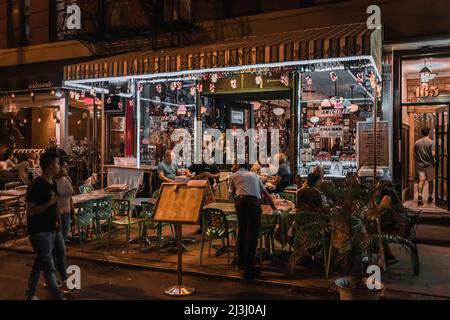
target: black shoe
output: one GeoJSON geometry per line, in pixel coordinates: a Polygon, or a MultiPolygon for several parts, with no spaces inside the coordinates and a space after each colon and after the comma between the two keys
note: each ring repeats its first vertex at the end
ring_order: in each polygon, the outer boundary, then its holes
{"type": "Polygon", "coordinates": [[[419,196],[418,199],[418,205],[421,206],[423,205],[423,200],[421,196],[419,196]]]}
{"type": "Polygon", "coordinates": [[[255,269],[255,270],[248,272],[249,271],[244,271],[243,276],[244,279],[247,280],[252,280],[258,278],[261,274],[261,272],[260,271],[255,269]]]}
{"type": "Polygon", "coordinates": [[[428,203],[432,203],[433,201],[433,197],[428,197],[428,203]]]}

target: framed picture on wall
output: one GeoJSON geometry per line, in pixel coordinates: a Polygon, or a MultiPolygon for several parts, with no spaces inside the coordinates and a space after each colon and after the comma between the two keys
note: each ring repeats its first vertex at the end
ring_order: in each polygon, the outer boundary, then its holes
{"type": "Polygon", "coordinates": [[[240,125],[244,124],[244,111],[231,110],[231,124],[235,124],[240,125]]]}

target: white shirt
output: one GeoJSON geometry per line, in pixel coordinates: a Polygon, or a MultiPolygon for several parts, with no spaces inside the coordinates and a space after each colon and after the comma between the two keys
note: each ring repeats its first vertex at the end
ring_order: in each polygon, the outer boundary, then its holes
{"type": "Polygon", "coordinates": [[[245,170],[243,168],[232,174],[229,181],[230,183],[230,191],[233,195],[238,196],[254,196],[261,200],[261,195],[265,189],[263,184],[258,175],[252,172],[245,170]]]}

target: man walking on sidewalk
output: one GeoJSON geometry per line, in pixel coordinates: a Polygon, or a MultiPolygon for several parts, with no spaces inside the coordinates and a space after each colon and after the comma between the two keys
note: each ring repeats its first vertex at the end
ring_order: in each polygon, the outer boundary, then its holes
{"type": "Polygon", "coordinates": [[[433,201],[434,182],[435,176],[435,144],[433,140],[429,137],[430,131],[429,127],[425,127],[421,129],[423,137],[415,142],[414,149],[414,156],[416,163],[416,169],[419,181],[418,186],[418,204],[419,206],[423,205],[422,195],[424,187],[426,181],[428,181],[428,203],[432,203],[433,201]]]}
{"type": "Polygon", "coordinates": [[[27,213],[27,223],[30,243],[35,253],[34,263],[28,281],[28,288],[25,299],[30,300],[38,299],[35,295],[42,272],[47,286],[54,299],[62,300],[64,297],[62,292],[58,288],[53,256],[57,231],[60,227],[59,217],[57,213],[57,189],[56,184],[53,179],[60,171],[60,165],[58,157],[56,153],[46,152],[40,157],[40,164],[42,171],[42,175],[34,180],[28,188],[26,197],[27,213]]]}

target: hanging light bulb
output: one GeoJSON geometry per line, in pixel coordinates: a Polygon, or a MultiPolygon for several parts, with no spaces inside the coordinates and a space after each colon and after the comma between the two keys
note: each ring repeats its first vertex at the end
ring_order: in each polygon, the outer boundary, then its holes
{"type": "Polygon", "coordinates": [[[35,95],[34,92],[31,92],[30,95],[32,97],[36,96],[35,95]]]}
{"type": "Polygon", "coordinates": [[[41,123],[41,118],[39,116],[37,119],[38,124],[39,123],[41,123]]]}
{"type": "Polygon", "coordinates": [[[24,125],[25,124],[27,123],[27,119],[25,117],[23,120],[24,125]]]}
{"type": "Polygon", "coordinates": [[[237,80],[235,79],[231,79],[230,82],[231,88],[236,89],[237,87],[237,80]]]}
{"type": "Polygon", "coordinates": [[[11,98],[15,99],[13,98],[15,98],[15,94],[13,92],[11,95],[11,98]]]}
{"type": "Polygon", "coordinates": [[[51,94],[54,95],[55,95],[55,91],[53,90],[51,90],[51,94]]]}
{"type": "Polygon", "coordinates": [[[259,75],[255,77],[255,81],[256,85],[260,85],[262,82],[262,77],[259,75]]]}

